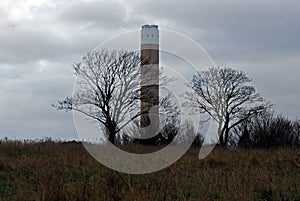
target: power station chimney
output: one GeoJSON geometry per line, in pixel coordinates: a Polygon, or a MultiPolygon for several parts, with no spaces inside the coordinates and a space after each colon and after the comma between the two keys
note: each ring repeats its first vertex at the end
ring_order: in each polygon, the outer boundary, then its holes
{"type": "MultiPolygon", "coordinates": [[[[141,32],[141,75],[141,106],[140,104],[141,118],[140,123],[141,127],[149,127],[146,129],[150,132],[156,132],[159,128],[159,34],[158,25],[143,25],[141,32]]],[[[149,134],[152,135],[152,133],[149,134]]]]}

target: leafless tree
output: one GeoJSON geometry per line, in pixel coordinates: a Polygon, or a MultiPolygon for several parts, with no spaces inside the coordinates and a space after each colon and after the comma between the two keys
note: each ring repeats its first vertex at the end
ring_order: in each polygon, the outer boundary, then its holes
{"type": "Polygon", "coordinates": [[[229,68],[213,67],[206,71],[198,72],[193,78],[189,85],[192,91],[187,92],[183,95],[187,100],[184,104],[184,106],[191,108],[194,113],[208,113],[212,119],[218,123],[219,145],[224,146],[228,145],[230,130],[248,118],[264,110],[264,108],[268,105],[256,91],[254,87],[250,85],[251,80],[245,72],[229,68]]]}
{"type": "Polygon", "coordinates": [[[114,144],[117,133],[130,121],[140,115],[138,108],[139,94],[139,70],[141,62],[140,56],[137,52],[123,51],[109,51],[103,48],[102,50],[89,52],[82,60],[81,62],[73,65],[73,66],[77,80],[75,92],[74,92],[72,97],[68,97],[63,100],[58,101],[58,103],[53,105],[56,108],[60,110],[71,110],[79,112],[89,117],[99,123],[102,127],[104,126],[108,140],[114,144]]]}
{"type": "MultiPolygon", "coordinates": [[[[55,104],[51,105],[59,110],[76,111],[85,115],[98,123],[101,128],[105,130],[104,134],[111,143],[115,143],[116,139],[121,139],[120,135],[125,135],[120,131],[131,122],[139,117],[142,113],[140,110],[140,79],[140,70],[141,64],[147,62],[146,59],[141,58],[140,54],[137,52],[121,50],[110,51],[105,49],[90,52],[85,56],[83,57],[82,61],[73,65],[73,68],[77,79],[76,83],[76,87],[72,96],[59,101],[55,104]]],[[[147,82],[151,83],[152,79],[157,79],[157,75],[152,77],[151,67],[143,70],[143,73],[147,73],[147,82]]],[[[160,84],[164,85],[172,80],[159,73],[160,84]]],[[[151,97],[147,97],[150,101],[151,97]]]]}

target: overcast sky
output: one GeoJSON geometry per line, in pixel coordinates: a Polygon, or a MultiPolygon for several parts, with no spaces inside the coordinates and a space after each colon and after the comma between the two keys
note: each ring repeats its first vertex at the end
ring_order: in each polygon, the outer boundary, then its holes
{"type": "Polygon", "coordinates": [[[127,0],[98,1],[82,0],[0,0],[0,134],[0,138],[40,138],[48,136],[63,139],[78,139],[71,114],[54,110],[50,105],[57,100],[72,94],[74,79],[71,65],[79,60],[84,54],[93,49],[100,43],[112,36],[129,30],[138,29],[144,24],[158,24],[160,28],[179,32],[193,39],[207,51],[218,66],[226,66],[246,71],[253,79],[253,83],[262,96],[271,101],[275,106],[275,110],[293,119],[300,118],[300,19],[300,0],[255,0],[251,1],[231,0],[184,1],[180,0],[141,0],[137,1],[127,0]]]}

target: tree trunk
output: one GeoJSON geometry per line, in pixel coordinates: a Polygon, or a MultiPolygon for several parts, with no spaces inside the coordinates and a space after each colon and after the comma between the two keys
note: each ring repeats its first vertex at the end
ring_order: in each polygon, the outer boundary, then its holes
{"type": "Polygon", "coordinates": [[[117,126],[115,122],[111,122],[109,123],[108,124],[107,130],[108,140],[113,144],[115,144],[115,140],[117,132],[116,131],[117,126]]]}
{"type": "Polygon", "coordinates": [[[219,144],[220,146],[224,146],[224,139],[223,136],[224,138],[223,134],[224,134],[222,127],[221,129],[221,124],[220,122],[218,129],[219,140],[219,144]]]}
{"type": "Polygon", "coordinates": [[[226,119],[223,127],[220,132],[221,132],[220,137],[219,135],[220,144],[222,147],[226,147],[228,145],[229,133],[230,129],[229,128],[229,117],[226,117],[226,119]]]}
{"type": "Polygon", "coordinates": [[[224,142],[224,146],[227,146],[228,145],[229,135],[229,130],[230,132],[229,128],[226,128],[225,131],[224,138],[225,138],[224,142]]]}
{"type": "Polygon", "coordinates": [[[222,132],[219,136],[219,145],[222,146],[223,146],[223,137],[222,132]]]}
{"type": "Polygon", "coordinates": [[[109,140],[113,145],[115,142],[115,135],[109,131],[108,141],[109,140]]]}
{"type": "Polygon", "coordinates": [[[228,145],[229,131],[230,130],[229,127],[229,117],[230,116],[226,115],[226,118],[224,126],[222,132],[223,130],[224,139],[223,144],[224,142],[223,147],[226,147],[228,145]]]}

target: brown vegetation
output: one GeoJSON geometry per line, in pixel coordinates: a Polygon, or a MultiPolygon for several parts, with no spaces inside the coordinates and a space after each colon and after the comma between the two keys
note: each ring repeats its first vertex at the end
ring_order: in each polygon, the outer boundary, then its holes
{"type": "Polygon", "coordinates": [[[144,175],[130,175],[116,172],[105,167],[93,159],[84,148],[81,143],[73,142],[64,143],[46,140],[39,142],[0,141],[0,200],[75,200],[79,201],[90,200],[98,201],[123,200],[133,201],[174,200],[238,200],[300,200],[300,153],[298,148],[258,149],[225,149],[217,148],[204,160],[198,160],[199,148],[191,148],[181,159],[171,166],[161,171],[144,175]]]}

